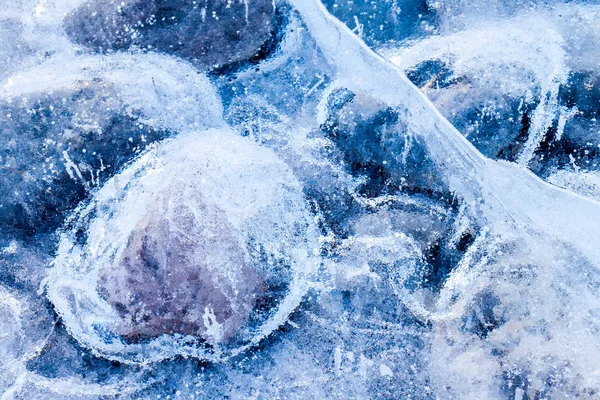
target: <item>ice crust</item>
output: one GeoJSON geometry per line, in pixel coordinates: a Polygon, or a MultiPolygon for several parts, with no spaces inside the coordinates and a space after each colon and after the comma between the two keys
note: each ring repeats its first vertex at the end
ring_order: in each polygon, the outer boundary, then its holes
{"type": "Polygon", "coordinates": [[[174,1],[19,0],[0,9],[0,367],[1,398],[335,398],[512,399],[597,398],[600,392],[600,274],[600,172],[599,5],[583,1],[323,1],[315,0],[178,2],[174,1]]]}

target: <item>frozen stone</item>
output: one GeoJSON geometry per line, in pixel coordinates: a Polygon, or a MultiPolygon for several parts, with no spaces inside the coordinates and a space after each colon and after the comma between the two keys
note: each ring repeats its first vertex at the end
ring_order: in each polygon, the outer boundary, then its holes
{"type": "Polygon", "coordinates": [[[24,101],[0,104],[0,178],[1,204],[0,222],[4,234],[11,233],[18,236],[50,232],[59,227],[67,213],[76,207],[91,189],[100,185],[149,144],[170,135],[169,131],[153,129],[135,116],[129,115],[116,98],[114,89],[98,83],[85,87],[59,91],[52,94],[37,93],[24,101]]]}
{"type": "Polygon", "coordinates": [[[60,226],[69,211],[149,145],[190,127],[214,126],[221,124],[220,102],[206,78],[192,69],[189,65],[156,55],[140,55],[128,57],[113,55],[99,59],[92,57],[56,57],[14,76],[3,86],[0,98],[0,211],[0,222],[3,233],[19,237],[50,233],[60,226]],[[164,103],[163,96],[177,96],[180,100],[175,104],[164,103]],[[126,72],[136,70],[137,80],[133,83],[126,72]],[[162,71],[169,67],[169,75],[162,71]]]}
{"type": "Polygon", "coordinates": [[[229,130],[223,129],[182,135],[163,142],[156,150],[146,154],[105,184],[86,208],[80,209],[69,233],[64,235],[47,284],[49,297],[71,333],[83,345],[108,358],[130,363],[147,363],[181,355],[210,360],[219,360],[240,352],[268,335],[282,323],[299,303],[307,288],[307,280],[318,264],[318,236],[301,188],[287,167],[272,152],[229,130]],[[87,306],[74,308],[69,300],[72,295],[87,306]],[[73,278],[81,281],[77,288],[71,285],[73,278]]]}
{"type": "Polygon", "coordinates": [[[253,0],[235,1],[213,0],[196,2],[177,0],[129,0],[125,2],[113,0],[90,0],[80,6],[65,18],[64,27],[69,36],[77,43],[101,52],[115,51],[136,47],[145,50],[177,55],[205,68],[218,67],[253,58],[268,49],[268,41],[273,40],[275,25],[275,10],[272,0],[253,0]]]}
{"type": "Polygon", "coordinates": [[[387,107],[368,95],[358,95],[346,90],[333,91],[328,101],[329,105],[327,119],[322,128],[343,154],[346,166],[352,174],[366,179],[361,191],[368,196],[374,197],[383,194],[389,194],[404,189],[411,191],[437,193],[437,196],[444,195],[444,185],[440,182],[434,163],[430,159],[422,142],[408,131],[398,112],[391,107],[387,107]]]}
{"type": "Polygon", "coordinates": [[[99,290],[125,321],[118,334],[130,339],[149,339],[165,334],[179,333],[219,341],[226,341],[246,323],[253,308],[263,297],[266,283],[245,258],[245,252],[241,245],[231,233],[236,230],[219,209],[203,204],[201,193],[183,195],[173,188],[173,192],[160,195],[155,205],[139,223],[128,239],[127,246],[114,263],[104,266],[100,272],[99,290]]]}

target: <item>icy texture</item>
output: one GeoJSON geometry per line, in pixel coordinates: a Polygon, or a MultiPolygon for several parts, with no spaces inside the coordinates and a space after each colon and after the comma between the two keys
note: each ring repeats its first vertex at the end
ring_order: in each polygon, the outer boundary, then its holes
{"type": "Polygon", "coordinates": [[[582,1],[355,0],[205,1],[19,0],[5,4],[0,11],[0,385],[2,399],[191,398],[344,398],[503,399],[597,398],[600,394],[600,167],[599,5],[582,1]]]}

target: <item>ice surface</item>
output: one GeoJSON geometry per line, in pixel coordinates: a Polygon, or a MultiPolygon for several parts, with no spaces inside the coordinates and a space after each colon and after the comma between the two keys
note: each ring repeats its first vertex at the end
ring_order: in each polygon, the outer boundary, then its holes
{"type": "Polygon", "coordinates": [[[502,399],[597,398],[600,394],[600,166],[599,5],[592,1],[332,0],[212,0],[204,1],[20,0],[5,4],[0,11],[0,386],[2,399],[191,398],[345,398],[502,399]]]}

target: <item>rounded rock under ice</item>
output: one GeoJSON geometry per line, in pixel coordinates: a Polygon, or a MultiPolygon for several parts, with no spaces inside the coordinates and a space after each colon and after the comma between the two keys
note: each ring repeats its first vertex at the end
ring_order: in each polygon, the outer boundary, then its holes
{"type": "Polygon", "coordinates": [[[78,209],[66,226],[53,267],[46,282],[47,294],[71,335],[96,354],[119,362],[144,364],[178,356],[191,357],[213,361],[223,361],[255,344],[280,326],[299,303],[307,289],[310,276],[318,264],[318,232],[307,206],[301,186],[285,164],[270,151],[227,129],[217,129],[195,134],[189,133],[163,142],[106,183],[87,206],[78,209]]]}

